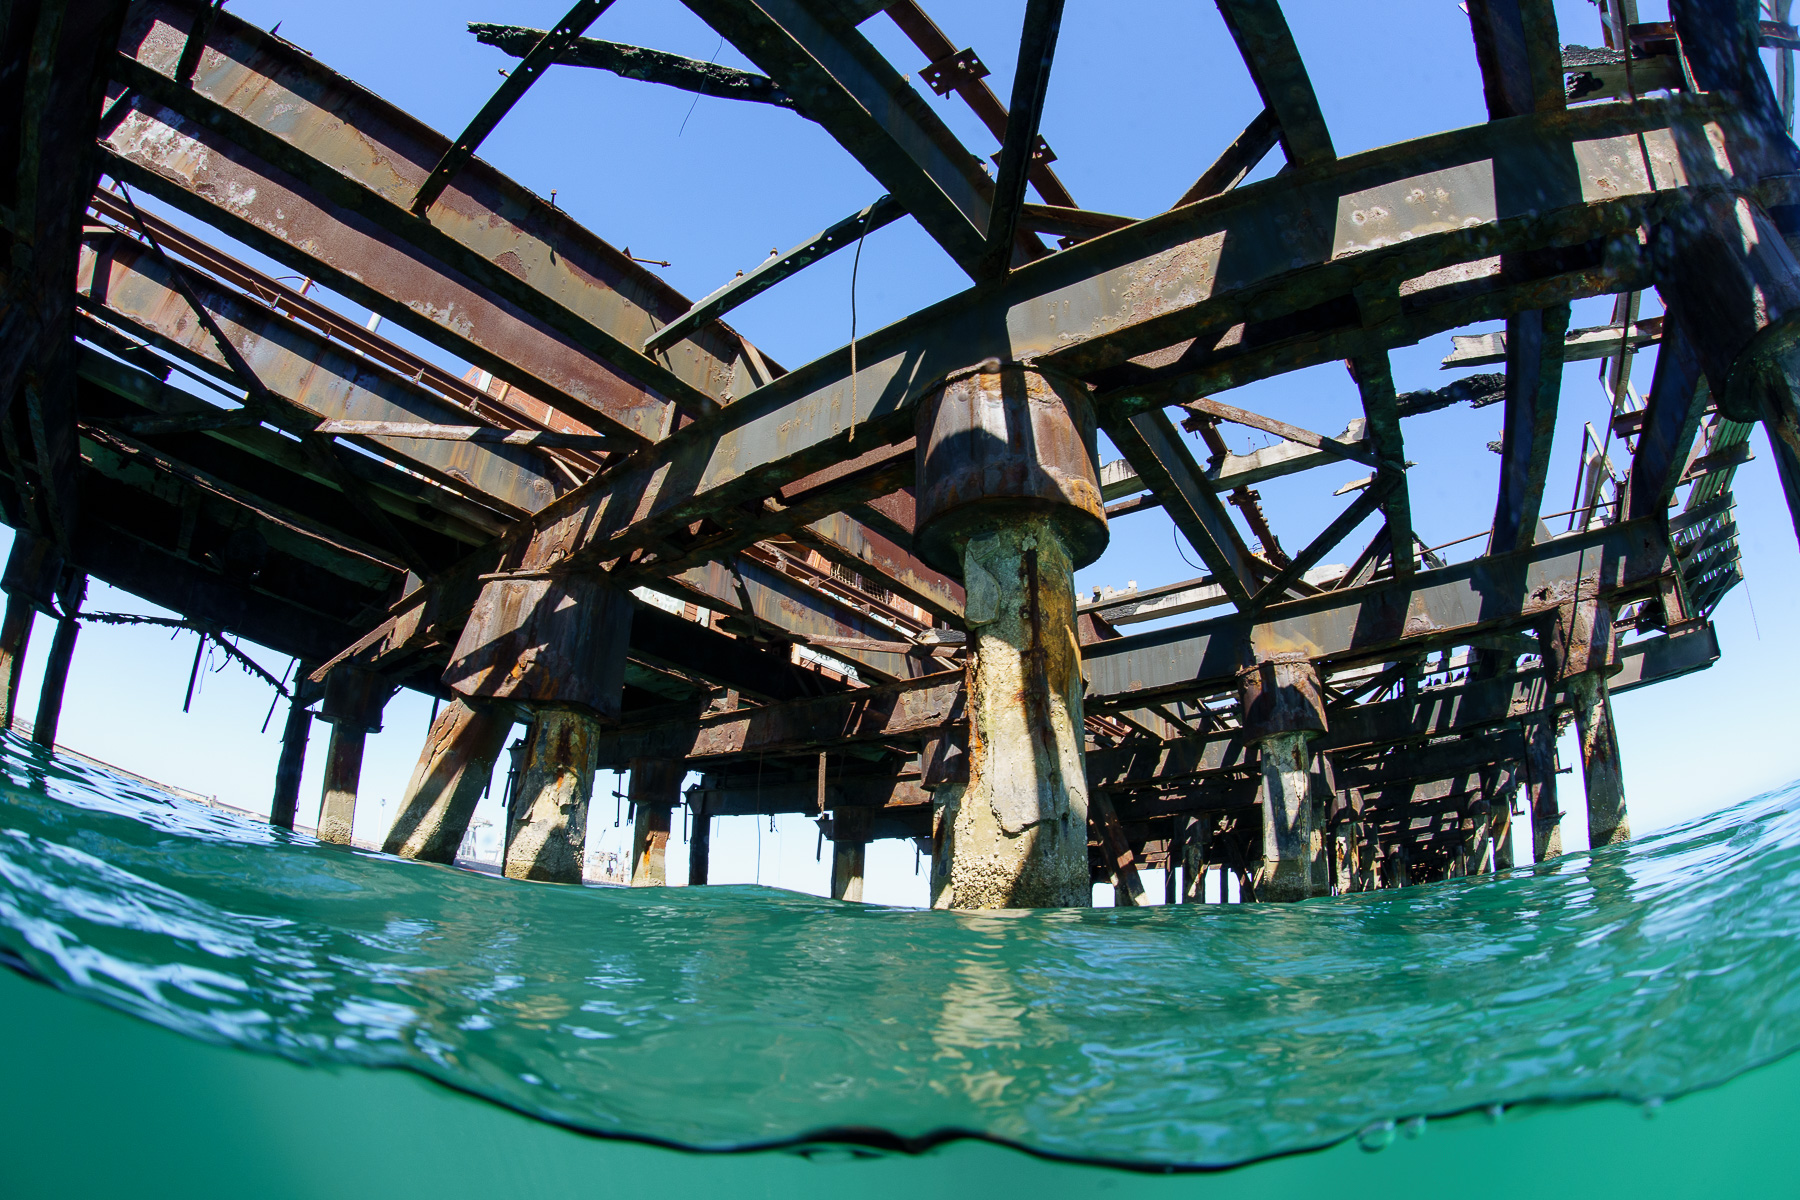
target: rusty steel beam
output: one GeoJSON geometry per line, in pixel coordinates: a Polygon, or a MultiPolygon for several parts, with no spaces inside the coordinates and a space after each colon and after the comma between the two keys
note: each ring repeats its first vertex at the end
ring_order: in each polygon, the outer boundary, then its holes
{"type": "MultiPolygon", "coordinates": [[[[293,432],[312,429],[322,420],[369,420],[444,425],[469,416],[465,410],[336,346],[292,320],[188,271],[186,282],[266,389],[296,409],[293,432]]],[[[175,286],[167,265],[139,243],[119,235],[92,235],[83,245],[75,286],[85,305],[154,339],[171,350],[208,368],[230,370],[228,361],[175,286]]],[[[369,435],[365,441],[379,447],[385,456],[506,511],[529,513],[541,510],[556,497],[556,485],[542,457],[522,447],[369,435]]]]}
{"type": "Polygon", "coordinates": [[[1063,0],[1028,0],[1014,77],[1010,111],[998,163],[992,202],[986,223],[985,244],[977,266],[977,277],[987,278],[1006,273],[1011,261],[1027,184],[1028,165],[1036,152],[1040,125],[1061,24],[1063,0]]]}
{"type": "Polygon", "coordinates": [[[1667,541],[1654,522],[1638,521],[1589,530],[1517,551],[1418,573],[1349,592],[1333,592],[1272,607],[1255,620],[1238,613],[1215,620],[1091,644],[1083,649],[1090,711],[1139,706],[1164,697],[1204,694],[1231,686],[1249,655],[1297,654],[1334,668],[1372,661],[1385,661],[1403,647],[1422,650],[1486,632],[1522,626],[1583,594],[1609,599],[1654,593],[1657,583],[1675,569],[1667,541]]]}
{"type": "MultiPolygon", "coordinates": [[[[765,815],[775,813],[804,813],[815,816],[819,811],[819,794],[813,784],[782,784],[735,786],[725,782],[708,782],[710,775],[697,787],[687,790],[686,802],[698,812],[702,805],[708,816],[765,815]]],[[[846,776],[827,782],[824,795],[826,809],[859,808],[898,810],[922,810],[928,813],[933,804],[932,795],[917,779],[886,779],[878,777],[846,776]]]]}
{"type": "Polygon", "coordinates": [[[945,672],[917,679],[823,697],[708,715],[691,724],[667,720],[604,731],[593,742],[594,761],[602,766],[627,763],[633,756],[701,760],[807,751],[918,735],[918,731],[936,729],[959,717],[963,706],[961,672],[945,672]]]}
{"type": "Polygon", "coordinates": [[[966,272],[976,278],[994,187],[978,159],[967,150],[902,77],[855,28],[833,28],[804,0],[685,0],[688,6],[794,97],[801,111],[818,123],[871,173],[966,272]]]}
{"type": "MultiPolygon", "coordinates": [[[[715,62],[706,62],[646,47],[580,37],[555,52],[555,63],[607,71],[625,78],[651,82],[707,96],[763,103],[795,110],[795,100],[768,77],[715,62]]],[[[523,58],[537,46],[547,31],[528,27],[472,22],[467,26],[478,42],[496,47],[514,58],[523,58]]]]}
{"type": "MultiPolygon", "coordinates": [[[[696,412],[709,411],[756,380],[741,343],[729,330],[711,327],[652,361],[637,349],[650,334],[691,305],[658,277],[478,159],[460,170],[455,187],[424,217],[407,208],[430,169],[446,152],[448,139],[339,76],[296,48],[224,12],[214,21],[191,88],[179,88],[170,76],[172,48],[184,37],[198,7],[192,0],[147,0],[134,6],[115,70],[119,81],[188,122],[211,131],[311,188],[327,214],[332,207],[350,211],[388,236],[357,241],[395,240],[556,331],[557,335],[658,394],[696,412]]],[[[167,173],[182,186],[193,165],[176,155],[167,173]]],[[[407,308],[409,287],[384,303],[407,308]]],[[[337,271],[349,277],[354,260],[338,259],[337,271]]],[[[273,237],[258,248],[279,249],[273,237]]]]}
{"type": "Polygon", "coordinates": [[[964,595],[963,585],[926,565],[889,538],[845,513],[836,513],[793,531],[794,540],[820,553],[827,560],[870,577],[897,594],[956,627],[962,628],[964,595]]]}
{"type": "MultiPolygon", "coordinates": [[[[1490,285],[1489,275],[1462,271],[1509,250],[1595,239],[1635,225],[1656,203],[1680,201],[1691,183],[1722,178],[1703,126],[1712,121],[1729,151],[1738,133],[1722,103],[1685,101],[1594,108],[1481,126],[1368,153],[1240,189],[1097,238],[895,323],[859,341],[855,381],[846,348],[796,370],[560,499],[532,523],[530,547],[505,550],[522,562],[605,562],[673,536],[695,521],[734,506],[760,504],[787,483],[846,459],[854,448],[898,441],[912,433],[913,406],[943,375],[989,358],[1041,360],[1086,375],[1102,373],[1198,328],[1231,331],[1253,301],[1261,312],[1313,312],[1333,296],[1348,301],[1362,280],[1400,278],[1402,318],[1382,325],[1381,337],[1400,339],[1516,308],[1542,308],[1542,294],[1612,288],[1619,280],[1611,267],[1557,274],[1544,283],[1490,285]],[[1446,198],[1423,207],[1405,202],[1415,192],[1446,198]]],[[[1301,353],[1284,344],[1233,349],[1218,371],[1240,381],[1368,346],[1358,321],[1352,343],[1311,338],[1301,353]]],[[[1107,402],[1129,415],[1204,393],[1215,376],[1178,366],[1173,378],[1116,389],[1107,402]]],[[[791,526],[792,514],[770,511],[756,525],[765,535],[791,526]]],[[[1633,237],[1631,270],[1641,270],[1633,237]]]]}
{"type": "MultiPolygon", "coordinates": [[[[1004,141],[1009,114],[985,80],[989,72],[971,49],[959,51],[928,14],[913,0],[901,0],[879,7],[929,60],[919,76],[941,96],[955,90],[997,141],[1004,141]]],[[[1030,160],[1030,180],[1048,206],[1075,208],[1075,201],[1050,166],[1056,157],[1040,136],[1037,151],[1030,160]]]]}
{"type": "Polygon", "coordinates": [[[1218,6],[1263,99],[1266,109],[1275,115],[1280,131],[1279,138],[1289,163],[1299,168],[1334,159],[1335,152],[1315,93],[1279,5],[1261,0],[1217,0],[1218,6]]]}
{"type": "Polygon", "coordinates": [[[646,354],[666,349],[795,273],[906,215],[905,209],[891,196],[884,196],[867,207],[811,237],[783,254],[776,255],[706,296],[674,320],[651,335],[643,345],[646,354]]]}
{"type": "MultiPolygon", "coordinates": [[[[506,524],[497,513],[423,479],[363,454],[345,459],[345,469],[371,487],[374,500],[393,516],[468,545],[485,545],[504,530],[506,524]]],[[[78,354],[80,376],[141,408],[177,420],[219,412],[216,408],[150,374],[81,347],[78,354]]],[[[206,430],[207,435],[291,474],[333,487],[337,483],[314,462],[293,439],[255,425],[206,430]]]]}
{"type": "Polygon", "coordinates": [[[505,73],[505,80],[441,157],[415,195],[410,206],[415,213],[423,213],[433,205],[456,176],[473,158],[478,147],[531,86],[613,1],[609,0],[578,0],[552,30],[545,33],[512,71],[505,73]]]}
{"type": "Polygon", "coordinates": [[[1280,122],[1272,110],[1264,108],[1224,152],[1206,170],[1172,207],[1179,207],[1219,195],[1237,186],[1279,142],[1280,122]]]}
{"type": "Polygon", "coordinates": [[[727,562],[709,562],[669,577],[662,588],[689,596],[708,607],[740,615],[751,627],[751,638],[779,643],[791,640],[807,646],[821,638],[820,649],[882,679],[905,679],[915,674],[913,661],[905,654],[855,648],[855,641],[892,642],[898,639],[897,632],[837,598],[814,589],[753,558],[738,555],[727,562]]]}

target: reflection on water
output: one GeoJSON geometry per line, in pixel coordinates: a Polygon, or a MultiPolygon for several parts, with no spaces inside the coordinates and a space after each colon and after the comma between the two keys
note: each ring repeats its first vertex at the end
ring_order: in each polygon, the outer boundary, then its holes
{"type": "Polygon", "coordinates": [[[1800,1046],[1800,785],[1632,845],[1501,876],[1289,906],[1221,906],[976,915],[860,907],[749,886],[629,891],[526,884],[334,847],[162,795],[0,734],[0,946],[61,987],[201,1038],[314,1062],[406,1066],[528,1112],[591,1129],[709,1147],[766,1143],[856,1126],[913,1138],[948,1129],[982,1133],[1058,1154],[1134,1162],[1228,1163],[1355,1135],[1380,1138],[1411,1116],[1534,1099],[1602,1095],[1650,1099],[1721,1081],[1800,1046]]]}

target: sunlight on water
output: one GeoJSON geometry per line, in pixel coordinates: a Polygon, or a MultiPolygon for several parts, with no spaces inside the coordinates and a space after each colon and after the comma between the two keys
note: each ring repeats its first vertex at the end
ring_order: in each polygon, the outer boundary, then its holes
{"type": "Polygon", "coordinates": [[[1724,1080],[1800,1046],[1800,784],[1640,842],[1503,876],[1287,906],[1215,906],[980,915],[870,908],[752,887],[614,890],[526,884],[334,847],[174,799],[0,734],[0,949],[58,986],[200,1038],[312,1062],[404,1066],[529,1113],[593,1130],[710,1148],[763,1144],[854,1128],[913,1138],[959,1129],[1061,1155],[1141,1163],[1226,1164],[1357,1135],[1380,1142],[1412,1117],[1530,1100],[1613,1095],[1650,1102],[1724,1080]]]}

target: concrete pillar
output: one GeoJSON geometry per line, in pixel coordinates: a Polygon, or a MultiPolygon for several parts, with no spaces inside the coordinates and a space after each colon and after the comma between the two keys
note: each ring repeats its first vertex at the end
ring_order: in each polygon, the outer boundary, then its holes
{"type": "Polygon", "coordinates": [[[680,786],[686,774],[685,761],[678,759],[637,758],[630,761],[629,798],[635,810],[630,882],[633,887],[666,886],[666,847],[671,833],[673,808],[680,802],[680,786]]]}
{"type": "Polygon", "coordinates": [[[586,824],[596,766],[593,751],[600,726],[592,716],[572,710],[539,708],[526,742],[523,770],[509,816],[503,869],[508,878],[580,884],[585,853],[586,824]]]}
{"type": "Polygon", "coordinates": [[[313,718],[309,706],[315,698],[316,686],[311,684],[308,678],[317,664],[302,661],[296,667],[294,688],[284,726],[281,751],[277,767],[270,814],[270,824],[292,831],[297,816],[298,798],[303,775],[305,754],[313,718]]]}
{"type": "Polygon", "coordinates": [[[351,841],[366,736],[381,729],[381,713],[395,688],[381,676],[360,668],[340,665],[326,679],[321,717],[332,726],[325,767],[317,835],[322,842],[349,845],[351,841]]]}
{"type": "Polygon", "coordinates": [[[75,616],[85,592],[85,577],[78,577],[74,585],[64,595],[62,600],[64,616],[58,619],[42,681],[32,740],[48,750],[54,747],[67,680],[79,631],[79,624],[75,616]]]}
{"type": "Polygon", "coordinates": [[[690,886],[707,885],[709,872],[711,817],[707,814],[704,800],[690,804],[689,867],[688,882],[690,886]]]}
{"type": "Polygon", "coordinates": [[[1629,841],[1630,833],[1619,751],[1605,679],[1616,667],[1615,638],[1610,607],[1594,599],[1578,599],[1559,608],[1554,619],[1547,624],[1542,635],[1547,678],[1560,685],[1576,719],[1589,818],[1590,846],[1597,847],[1629,841]]]}
{"type": "Polygon", "coordinates": [[[1292,902],[1324,894],[1328,888],[1316,869],[1319,859],[1315,840],[1310,739],[1328,730],[1318,673],[1309,660],[1273,654],[1240,674],[1241,715],[1246,740],[1259,748],[1261,776],[1258,797],[1262,815],[1262,862],[1254,882],[1257,901],[1292,902]]]}
{"type": "Polygon", "coordinates": [[[604,724],[618,719],[634,601],[599,574],[546,574],[552,560],[533,556],[561,554],[559,548],[526,541],[511,548],[499,571],[483,585],[442,681],[467,699],[512,702],[534,713],[519,780],[510,808],[504,870],[507,877],[573,883],[581,882],[588,806],[592,796],[596,739],[604,724]]]}
{"type": "Polygon", "coordinates": [[[1182,876],[1180,903],[1204,903],[1205,865],[1209,847],[1212,817],[1205,815],[1187,818],[1181,848],[1182,876]]]}
{"type": "Polygon", "coordinates": [[[1568,680],[1568,696],[1574,711],[1582,761],[1587,804],[1590,848],[1629,842],[1631,836],[1621,769],[1620,755],[1605,675],[1594,670],[1568,680]]]}
{"type": "Polygon", "coordinates": [[[919,407],[917,551],[929,564],[964,578],[971,649],[966,668],[970,726],[967,785],[937,789],[941,799],[934,841],[935,905],[954,908],[1085,906],[1091,902],[1080,653],[1074,607],[1073,570],[1096,559],[1106,543],[1091,409],[1083,384],[1026,367],[990,362],[951,379],[919,407]]]}
{"type": "Polygon", "coordinates": [[[20,527],[16,532],[0,584],[8,595],[4,623],[0,628],[0,702],[0,729],[10,730],[18,712],[20,682],[30,634],[36,611],[51,612],[56,591],[64,576],[62,560],[55,552],[51,541],[20,527]]]}
{"type": "Polygon", "coordinates": [[[443,707],[430,729],[413,774],[382,848],[385,852],[408,858],[447,864],[454,862],[478,803],[490,783],[497,760],[513,722],[511,708],[473,704],[459,697],[443,707]]]}
{"type": "Polygon", "coordinates": [[[0,626],[0,729],[11,730],[16,711],[19,687],[35,611],[28,599],[10,594],[7,598],[4,622],[0,626]]]}
{"type": "Polygon", "coordinates": [[[317,835],[321,841],[347,845],[352,843],[353,820],[358,794],[362,761],[367,735],[365,730],[348,725],[332,725],[324,771],[321,806],[317,826],[317,835]]]}
{"type": "Polygon", "coordinates": [[[863,895],[867,845],[871,826],[871,811],[865,808],[839,808],[832,812],[832,868],[831,895],[834,899],[861,902],[863,895]]]}

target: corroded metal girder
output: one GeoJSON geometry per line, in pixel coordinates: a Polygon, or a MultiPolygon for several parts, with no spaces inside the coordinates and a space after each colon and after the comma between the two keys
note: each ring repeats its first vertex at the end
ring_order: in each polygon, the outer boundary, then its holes
{"type": "MultiPolygon", "coordinates": [[[[112,148],[167,184],[158,194],[208,214],[274,256],[307,270],[302,253],[314,238],[333,285],[435,339],[460,325],[465,314],[501,341],[480,332],[456,339],[505,373],[515,333],[551,388],[567,394],[581,368],[548,362],[561,352],[517,318],[519,313],[643,386],[693,411],[705,411],[761,382],[736,335],[715,324],[652,360],[637,349],[652,332],[690,307],[687,299],[551,205],[477,159],[467,164],[427,215],[415,216],[408,206],[450,140],[337,74],[297,48],[225,12],[212,19],[190,88],[174,83],[176,63],[201,5],[189,0],[151,0],[133,7],[115,72],[120,82],[138,92],[148,121],[112,148]],[[194,195],[203,187],[251,201],[244,172],[268,176],[270,205],[202,204],[194,195]],[[187,139],[167,140],[167,131],[188,121],[209,133],[201,153],[187,139]],[[360,254],[386,267],[365,281],[360,254]],[[212,134],[250,153],[228,156],[212,134]],[[513,309],[471,296],[470,284],[513,309]],[[291,196],[294,226],[280,215],[291,196]],[[171,123],[158,105],[182,118],[171,123]]],[[[661,434],[634,420],[625,424],[649,439],[661,434]]]]}
{"type": "MultiPolygon", "coordinates": [[[[1748,186],[1721,169],[1706,130],[1715,129],[1728,150],[1740,134],[1731,109],[1717,100],[1680,98],[1509,119],[1299,170],[1110,233],[923,311],[860,340],[854,382],[847,349],[830,353],[687,428],[558,501],[514,537],[532,543],[515,552],[522,563],[605,562],[651,545],[725,506],[755,505],[793,480],[905,435],[915,403],[949,373],[988,358],[1038,359],[1087,377],[1118,380],[1107,402],[1126,416],[1225,386],[1523,309],[1649,282],[1634,229],[1658,206],[1680,202],[1696,184],[1748,186]],[[1211,345],[1154,374],[1130,366],[1130,359],[1204,332],[1211,345]],[[1541,276],[1500,272],[1500,254],[1553,249],[1541,276]],[[1396,298],[1368,328],[1358,305],[1386,288],[1396,298]]],[[[757,527],[775,533],[792,517],[766,510],[757,527]]]]}
{"type": "MultiPolygon", "coordinates": [[[[317,335],[297,322],[189,272],[186,283],[267,390],[294,406],[292,432],[310,429],[326,418],[450,424],[469,421],[469,413],[317,335]]],[[[169,265],[146,247],[122,235],[92,235],[83,245],[75,283],[84,305],[157,341],[172,351],[213,370],[230,373],[230,365],[170,278],[169,265]]],[[[535,512],[549,504],[558,492],[546,458],[530,448],[389,437],[368,438],[386,456],[506,511],[535,512]]]]}

